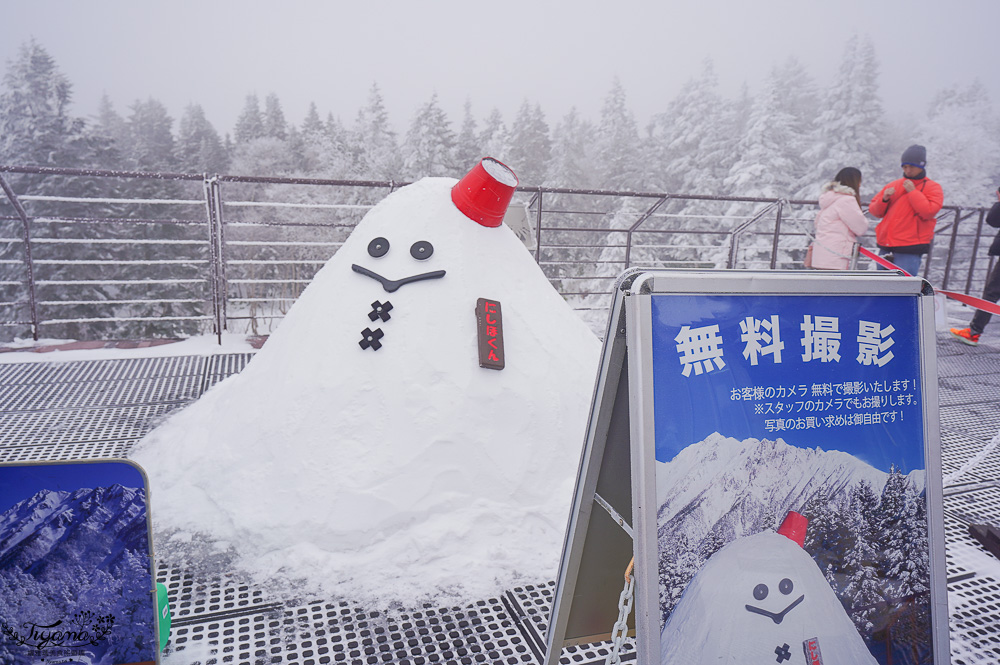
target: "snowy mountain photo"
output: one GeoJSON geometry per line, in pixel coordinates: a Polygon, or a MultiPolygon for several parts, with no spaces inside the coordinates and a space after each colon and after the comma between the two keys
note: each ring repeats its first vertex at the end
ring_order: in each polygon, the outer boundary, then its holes
{"type": "MultiPolygon", "coordinates": [[[[55,652],[95,664],[152,661],[155,629],[145,489],[115,485],[67,490],[41,489],[8,507],[0,505],[0,610],[0,662],[21,665],[38,662],[39,657],[55,658],[55,652]]],[[[16,468],[0,468],[5,495],[9,496],[16,468]]]]}
{"type": "Polygon", "coordinates": [[[110,568],[121,564],[127,552],[145,551],[147,537],[145,500],[141,490],[116,485],[68,492],[44,491],[15,505],[0,516],[0,569],[15,568],[43,578],[51,568],[70,565],[85,568],[110,568]]]}
{"type": "Polygon", "coordinates": [[[659,552],[660,602],[664,625],[674,624],[670,634],[678,635],[672,612],[686,604],[696,581],[728,544],[774,529],[789,510],[803,514],[809,521],[803,548],[816,564],[815,576],[823,577],[879,663],[884,661],[878,655],[892,650],[897,662],[911,662],[898,654],[900,637],[888,635],[901,614],[910,617],[917,626],[915,633],[926,637],[930,616],[920,612],[929,590],[924,470],[915,470],[904,476],[893,467],[887,474],[844,452],[792,446],[782,440],[736,439],[715,432],[702,441],[685,447],[673,460],[657,463],[657,535],[659,552]]]}
{"type": "MultiPolygon", "coordinates": [[[[671,462],[657,464],[658,512],[658,532],[661,537],[682,534],[691,542],[700,542],[711,532],[737,537],[747,535],[755,524],[770,529],[790,509],[799,510],[817,496],[847,495],[853,487],[865,481],[877,493],[881,492],[890,476],[846,453],[791,446],[779,438],[775,441],[748,439],[741,441],[714,433],[703,441],[687,447],[671,462]]],[[[918,493],[923,491],[925,471],[912,471],[907,478],[918,493]]]]}

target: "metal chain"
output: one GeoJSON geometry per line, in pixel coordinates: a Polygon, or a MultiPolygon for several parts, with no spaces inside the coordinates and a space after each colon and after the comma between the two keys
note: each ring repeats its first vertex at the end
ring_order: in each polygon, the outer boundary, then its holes
{"type": "Polygon", "coordinates": [[[632,574],[634,566],[634,557],[630,562],[625,573],[625,585],[620,595],[618,607],[619,611],[618,618],[612,630],[612,650],[606,660],[606,665],[621,665],[620,652],[626,641],[628,630],[627,620],[632,608],[635,579],[632,574]]]}

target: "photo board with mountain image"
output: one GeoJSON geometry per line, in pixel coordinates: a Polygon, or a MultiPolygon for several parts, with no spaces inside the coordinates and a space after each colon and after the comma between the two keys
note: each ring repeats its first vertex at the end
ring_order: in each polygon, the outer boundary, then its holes
{"type": "Polygon", "coordinates": [[[12,665],[40,665],[44,663],[70,663],[76,665],[115,665],[159,662],[155,591],[145,473],[134,463],[116,460],[58,463],[0,464],[0,662],[12,665]]]}
{"type": "Polygon", "coordinates": [[[660,664],[678,665],[696,662],[855,665],[912,665],[936,663],[932,594],[934,565],[928,527],[928,475],[925,409],[929,394],[922,374],[924,317],[918,285],[912,295],[877,292],[880,279],[867,294],[750,293],[654,294],[649,298],[654,463],[650,464],[656,504],[646,523],[655,530],[660,664]]]}

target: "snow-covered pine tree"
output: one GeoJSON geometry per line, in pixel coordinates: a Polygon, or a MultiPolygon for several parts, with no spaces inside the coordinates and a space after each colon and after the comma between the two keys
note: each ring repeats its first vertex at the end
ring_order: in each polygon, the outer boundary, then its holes
{"type": "Polygon", "coordinates": [[[83,135],[84,121],[69,115],[69,107],[72,96],[72,87],[69,81],[59,70],[53,58],[33,39],[21,47],[16,58],[9,63],[0,94],[0,163],[60,167],[80,166],[85,155],[78,145],[83,135]]]}
{"type": "Polygon", "coordinates": [[[705,59],[700,75],[688,80],[664,112],[653,118],[650,133],[655,149],[652,153],[654,161],[650,166],[655,178],[654,186],[656,190],[680,194],[716,194],[731,193],[724,190],[723,183],[732,162],[733,146],[740,133],[732,131],[730,113],[718,90],[718,81],[711,59],[705,59]]]}
{"type": "MultiPolygon", "coordinates": [[[[841,598],[846,603],[849,614],[860,634],[868,640],[875,625],[874,619],[878,613],[878,605],[882,600],[882,586],[874,560],[878,555],[868,540],[856,536],[853,540],[852,545],[846,552],[844,562],[845,581],[841,598]]],[[[861,519],[859,515],[851,514],[851,521],[855,527],[861,519]]]]}
{"type": "Polygon", "coordinates": [[[849,539],[843,562],[844,581],[838,594],[856,627],[864,638],[869,641],[874,624],[873,620],[878,611],[877,605],[883,600],[883,582],[879,575],[877,534],[879,501],[871,486],[865,481],[853,487],[850,493],[850,511],[848,519],[849,539]]]}
{"type": "Polygon", "coordinates": [[[702,561],[706,561],[717,552],[733,540],[733,534],[724,527],[722,522],[717,522],[702,540],[699,547],[699,556],[702,561]]]}
{"type": "Polygon", "coordinates": [[[515,170],[522,186],[540,185],[545,182],[552,153],[552,147],[548,124],[545,120],[543,112],[538,104],[532,105],[525,99],[518,112],[512,126],[510,136],[509,166],[515,170]]]}
{"type": "MultiPolygon", "coordinates": [[[[124,245],[115,250],[131,260],[142,259],[152,262],[144,265],[124,264],[115,271],[116,275],[140,279],[170,280],[196,273],[195,262],[202,260],[196,249],[190,253],[179,245],[154,243],[132,245],[127,241],[132,238],[150,241],[188,240],[203,237],[196,227],[164,223],[136,223],[122,227],[124,245]],[[158,260],[190,258],[191,263],[183,266],[151,263],[158,260]]],[[[128,169],[145,172],[175,172],[179,170],[178,153],[173,134],[173,121],[163,103],[153,98],[134,102],[127,119],[128,145],[123,154],[128,169]]],[[[164,283],[144,288],[111,284],[100,287],[110,300],[205,300],[205,294],[200,285],[164,283]]],[[[129,196],[153,200],[200,199],[204,196],[200,184],[157,179],[138,179],[129,182],[129,196]]],[[[159,302],[112,306],[115,316],[122,318],[179,317],[197,316],[203,312],[203,304],[159,302]]],[[[144,220],[169,220],[202,219],[203,206],[150,204],[129,204],[124,216],[144,220]]],[[[122,321],[115,323],[115,334],[138,339],[163,335],[160,323],[153,321],[122,321]]],[[[173,334],[193,334],[199,331],[197,322],[178,318],[170,323],[173,334]]]]}
{"type": "Polygon", "coordinates": [[[595,168],[598,178],[598,186],[605,189],[624,191],[635,191],[641,179],[642,168],[636,157],[640,154],[640,141],[636,121],[632,112],[627,108],[625,91],[619,80],[615,77],[611,89],[605,98],[596,132],[595,168]]]}
{"type": "Polygon", "coordinates": [[[930,104],[927,116],[916,131],[916,141],[926,146],[928,151],[928,174],[942,185],[948,205],[981,206],[992,201],[1000,175],[1000,135],[997,117],[988,95],[980,82],[976,81],[963,88],[956,86],[945,89],[936,94],[930,104]]]}
{"type": "Polygon", "coordinates": [[[340,120],[329,113],[324,126],[325,136],[324,149],[321,153],[320,168],[325,177],[340,179],[350,177],[353,164],[353,157],[351,143],[351,132],[343,126],[340,120]]]}
{"type": "Polygon", "coordinates": [[[882,493],[879,512],[880,524],[879,528],[882,555],[880,562],[881,572],[887,583],[889,592],[895,600],[929,592],[929,564],[927,558],[927,531],[926,520],[918,520],[918,503],[922,501],[906,477],[893,466],[882,493]]]}
{"type": "Polygon", "coordinates": [[[265,136],[264,121],[257,94],[249,94],[246,98],[244,107],[235,125],[233,137],[235,144],[240,145],[265,136]]]}
{"type": "Polygon", "coordinates": [[[590,152],[590,140],[594,130],[592,124],[581,118],[574,106],[557,124],[553,131],[550,165],[545,183],[547,186],[580,189],[587,189],[593,187],[594,169],[590,152]]]}
{"type": "MultiPolygon", "coordinates": [[[[735,144],[743,134],[738,105],[724,101],[718,90],[718,82],[712,61],[706,58],[699,74],[686,82],[679,93],[668,105],[666,111],[653,117],[649,128],[648,151],[653,189],[678,194],[704,194],[729,195],[723,184],[736,155],[735,144]]],[[[677,200],[669,202],[657,212],[676,215],[658,223],[662,228],[681,231],[697,230],[701,232],[718,230],[721,235],[703,235],[696,242],[687,234],[661,234],[656,237],[656,244],[665,247],[657,251],[658,258],[665,261],[682,261],[684,266],[699,258],[709,261],[708,265],[717,265],[725,260],[725,247],[713,251],[704,247],[693,248],[690,244],[722,243],[730,225],[721,218],[726,209],[722,204],[710,202],[677,200]]]]}
{"type": "Polygon", "coordinates": [[[889,145],[887,123],[885,119],[879,89],[879,65],[871,40],[854,35],[846,44],[839,71],[833,86],[822,95],[821,112],[817,115],[813,143],[805,153],[809,167],[799,186],[799,192],[808,198],[816,197],[816,188],[829,181],[842,167],[853,166],[860,169],[863,175],[863,186],[866,191],[875,190],[885,180],[897,172],[899,164],[894,162],[901,149],[889,145]]]}
{"type": "MultiPolygon", "coordinates": [[[[115,141],[125,128],[119,116],[114,135],[87,131],[86,122],[69,114],[72,87],[45,49],[32,40],[20,48],[17,57],[9,65],[0,90],[0,163],[70,168],[98,167],[123,168],[121,156],[115,149],[115,141]]],[[[75,222],[57,221],[72,218],[114,216],[120,207],[83,201],[34,201],[25,205],[30,216],[47,218],[47,222],[34,224],[31,231],[35,238],[114,237],[120,235],[120,229],[84,227],[75,222]]],[[[8,174],[4,176],[16,193],[85,198],[127,195],[129,189],[125,181],[75,176],[8,174]]],[[[94,266],[80,266],[83,261],[116,258],[108,246],[58,245],[54,243],[35,248],[34,259],[47,263],[36,263],[36,280],[87,279],[94,266]]],[[[39,307],[40,318],[87,318],[95,313],[85,306],[53,305],[39,307]]],[[[48,326],[41,334],[66,338],[82,336],[84,326],[48,326]]],[[[0,300],[7,302],[28,301],[26,287],[6,286],[0,289],[0,300]]],[[[42,289],[35,293],[42,301],[77,300],[64,288],[42,289]]],[[[19,281],[27,278],[23,266],[15,262],[0,268],[4,281],[19,281]]],[[[24,248],[19,243],[9,245],[0,258],[22,261],[24,248]]],[[[20,221],[0,222],[9,235],[20,236],[22,231],[20,221]]],[[[3,316],[7,320],[27,320],[27,313],[16,308],[3,316]]],[[[5,196],[0,196],[0,213],[13,218],[14,213],[5,196]]],[[[3,335],[24,333],[11,328],[4,328],[3,335]]]]}
{"type": "Polygon", "coordinates": [[[391,127],[381,94],[377,85],[373,85],[366,105],[360,109],[350,136],[350,150],[353,157],[352,177],[365,179],[397,179],[401,177],[402,163],[395,133],[391,127]]]}
{"type": "MultiPolygon", "coordinates": [[[[32,39],[20,48],[16,57],[9,63],[0,88],[0,164],[72,168],[94,166],[98,156],[108,145],[107,141],[95,141],[87,134],[84,120],[71,115],[72,86],[45,49],[32,39]]],[[[100,186],[90,179],[74,176],[52,176],[25,174],[5,174],[5,178],[16,192],[37,195],[82,196],[98,193],[100,186]]],[[[85,205],[62,202],[35,202],[30,207],[29,214],[79,216],[85,213],[85,205]]],[[[0,197],[0,204],[5,215],[14,215],[5,197],[0,197]]]]}
{"type": "MultiPolygon", "coordinates": [[[[166,108],[160,101],[150,98],[144,101],[138,99],[130,108],[130,113],[127,119],[128,137],[128,146],[123,152],[125,164],[129,170],[152,172],[172,172],[177,170],[177,160],[172,129],[173,120],[169,115],[166,108]]],[[[176,186],[163,186],[162,181],[142,181],[143,185],[137,185],[133,191],[140,191],[146,194],[176,194],[176,186]]]]}
{"type": "Polygon", "coordinates": [[[658,578],[659,596],[662,619],[665,622],[676,605],[679,601],[690,582],[701,567],[702,561],[684,534],[677,534],[671,541],[665,542],[662,539],[659,546],[660,554],[658,561],[658,578]]]}
{"type": "MultiPolygon", "coordinates": [[[[625,90],[616,77],[605,99],[594,139],[594,170],[598,188],[622,191],[635,191],[643,178],[640,160],[641,144],[634,116],[627,106],[625,90]]],[[[589,233],[581,237],[584,245],[593,244],[594,248],[581,248],[594,263],[594,267],[577,279],[573,290],[583,294],[582,298],[588,298],[587,294],[600,294],[600,303],[604,304],[613,287],[615,277],[626,267],[627,235],[621,231],[631,227],[652,203],[652,200],[621,197],[615,201],[613,208],[596,220],[601,228],[614,230],[603,234],[589,233]]],[[[591,305],[598,305],[589,299],[591,305]]]]}
{"type": "Polygon", "coordinates": [[[411,123],[403,145],[404,163],[404,176],[410,179],[416,179],[427,176],[453,176],[458,169],[454,163],[455,137],[447,117],[438,104],[437,94],[434,93],[429,101],[418,110],[411,123]]]}
{"type": "Polygon", "coordinates": [[[477,130],[477,124],[472,112],[471,102],[467,98],[463,107],[463,121],[456,140],[455,157],[455,164],[459,170],[472,168],[481,159],[486,156],[480,146],[477,130]]]}
{"type": "Polygon", "coordinates": [[[219,134],[207,119],[201,106],[196,104],[187,106],[180,120],[175,148],[176,164],[181,171],[187,173],[202,173],[215,174],[224,173],[228,165],[228,159],[219,134]]]}
{"type": "Polygon", "coordinates": [[[494,108],[486,119],[478,140],[485,156],[489,156],[504,162],[508,161],[509,145],[509,134],[499,109],[494,108]]]}
{"type": "Polygon", "coordinates": [[[95,165],[105,169],[120,170],[124,168],[124,162],[123,151],[126,147],[128,142],[128,126],[126,121],[115,109],[109,96],[105,92],[99,101],[97,114],[94,120],[87,129],[92,141],[101,146],[95,165]]]}
{"type": "Polygon", "coordinates": [[[780,513],[774,504],[769,503],[762,506],[761,507],[753,521],[749,526],[748,535],[766,531],[775,531],[779,528],[780,522],[784,515],[780,513]]]}
{"type": "MultiPolygon", "coordinates": [[[[723,184],[730,195],[769,198],[785,198],[801,178],[799,157],[804,139],[801,135],[801,123],[792,113],[785,99],[780,72],[776,68],[768,76],[760,93],[755,97],[745,131],[737,146],[737,158],[723,184]]],[[[739,239],[738,260],[742,266],[760,269],[768,267],[773,245],[774,216],[767,215],[745,231],[739,239]]],[[[750,218],[760,209],[761,204],[735,203],[728,208],[727,215],[750,218]]],[[[779,257],[779,261],[787,261],[791,258],[786,255],[779,257]]]]}
{"type": "Polygon", "coordinates": [[[777,71],[772,71],[754,102],[746,130],[737,146],[738,158],[724,182],[725,188],[731,195],[776,198],[785,196],[797,178],[795,173],[796,159],[793,151],[800,140],[796,135],[797,121],[786,108],[777,71]]]}
{"type": "Polygon", "coordinates": [[[790,57],[772,72],[778,92],[778,96],[786,114],[789,130],[785,147],[785,155],[791,165],[789,176],[791,188],[783,194],[790,198],[800,198],[799,188],[808,189],[808,194],[803,198],[814,198],[819,187],[814,183],[803,183],[803,179],[811,172],[810,165],[804,156],[805,151],[813,144],[814,139],[815,121],[819,111],[819,97],[815,82],[796,58],[790,57]]]}
{"type": "Polygon", "coordinates": [[[151,649],[158,646],[150,643],[150,636],[155,635],[155,622],[152,605],[149,601],[148,588],[151,573],[149,559],[145,553],[126,550],[120,555],[120,563],[113,568],[112,573],[118,585],[119,593],[112,610],[113,616],[129,620],[116,627],[113,652],[114,662],[128,663],[141,661],[149,657],[151,649]]]}
{"type": "Polygon", "coordinates": [[[275,93],[269,93],[265,99],[265,107],[263,115],[263,135],[285,141],[288,137],[288,124],[285,118],[279,99],[275,93]]]}
{"type": "Polygon", "coordinates": [[[304,175],[315,175],[320,168],[322,152],[327,149],[325,138],[326,134],[324,125],[319,115],[315,102],[311,102],[307,113],[299,130],[300,146],[295,156],[298,168],[304,175]]]}
{"type": "Polygon", "coordinates": [[[839,495],[832,495],[828,488],[824,487],[810,497],[802,509],[802,513],[809,521],[804,548],[813,558],[831,586],[836,591],[841,591],[840,587],[843,573],[842,566],[845,548],[850,541],[848,530],[846,503],[839,495]]]}
{"type": "MultiPolygon", "coordinates": [[[[581,118],[574,107],[556,125],[552,134],[552,155],[544,184],[551,187],[589,189],[595,187],[595,172],[591,154],[594,129],[591,123],[581,118]]],[[[576,262],[583,260],[593,261],[599,258],[599,249],[588,247],[604,234],[598,233],[558,230],[549,230],[542,234],[541,260],[549,263],[545,271],[564,292],[582,292],[587,289],[571,278],[596,274],[592,266],[576,262]]],[[[542,200],[550,227],[579,228],[598,227],[604,221],[600,215],[590,214],[597,211],[602,202],[593,196],[545,193],[542,200]]],[[[591,301],[594,307],[604,306],[604,297],[572,296],[573,301],[584,305],[591,301]]]]}
{"type": "Polygon", "coordinates": [[[322,132],[324,128],[323,122],[320,117],[315,102],[310,102],[308,110],[300,128],[300,130],[304,135],[322,132]]]}

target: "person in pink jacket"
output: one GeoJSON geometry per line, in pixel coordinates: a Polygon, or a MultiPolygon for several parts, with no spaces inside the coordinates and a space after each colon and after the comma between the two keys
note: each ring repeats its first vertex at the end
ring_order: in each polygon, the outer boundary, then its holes
{"type": "Polygon", "coordinates": [[[840,170],[833,181],[823,186],[819,202],[820,210],[815,221],[815,239],[812,246],[811,268],[845,270],[849,268],[856,238],[868,231],[869,223],[861,209],[859,194],[862,177],[861,171],[853,167],[847,167],[840,170]]]}

